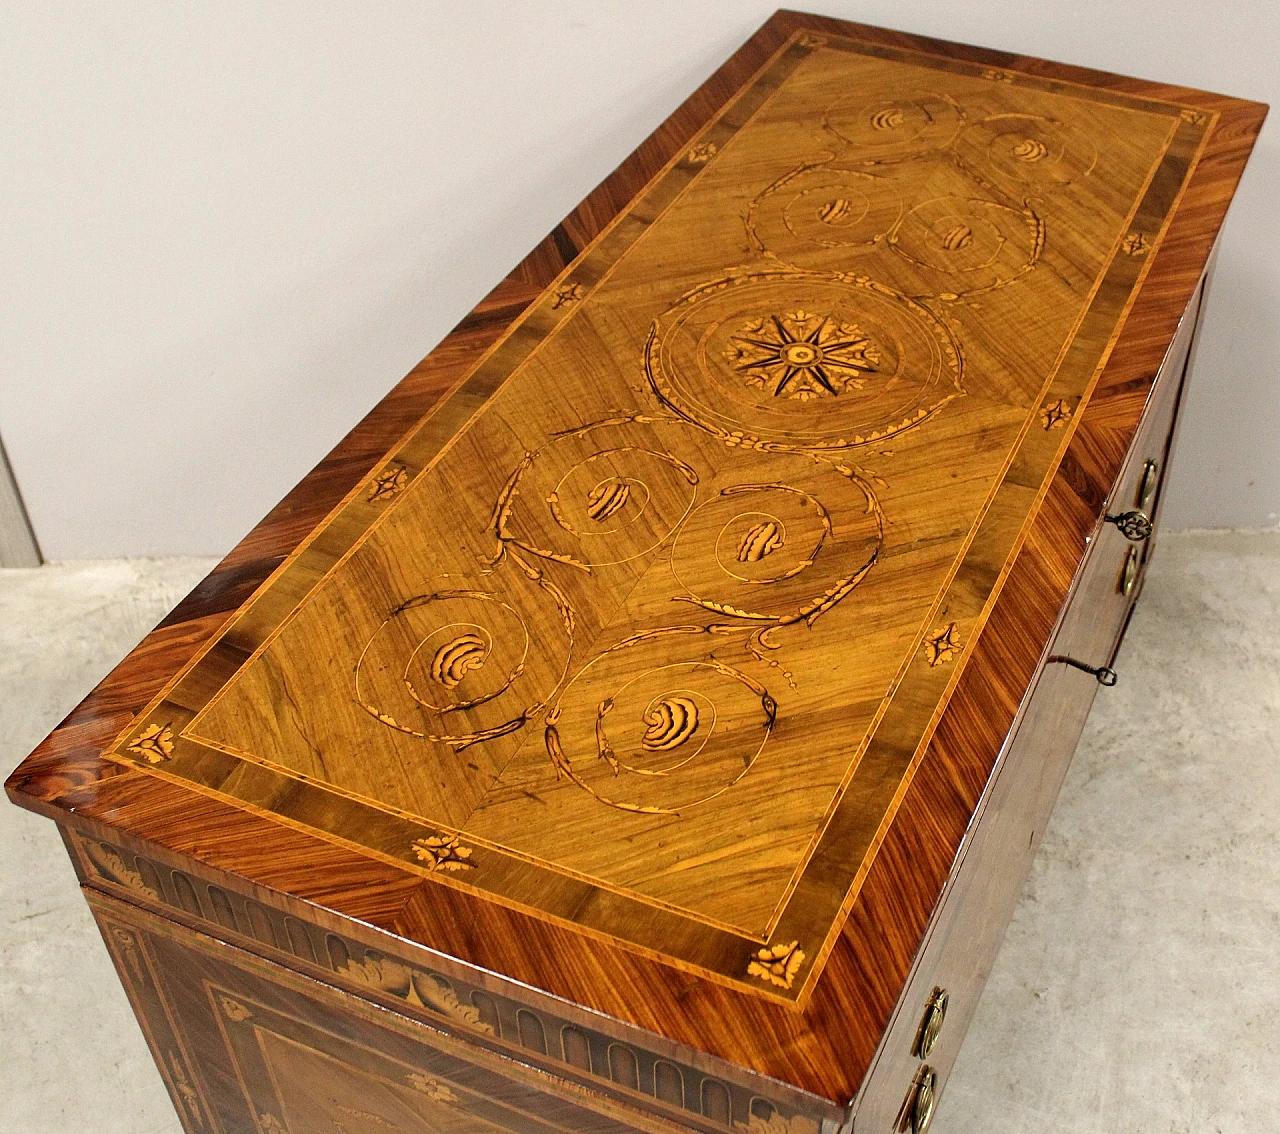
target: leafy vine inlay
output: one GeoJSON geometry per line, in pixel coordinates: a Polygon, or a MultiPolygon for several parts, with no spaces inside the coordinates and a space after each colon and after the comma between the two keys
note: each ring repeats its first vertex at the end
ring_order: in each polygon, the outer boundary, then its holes
{"type": "Polygon", "coordinates": [[[147,884],[139,872],[128,868],[120,856],[112,850],[94,844],[86,840],[81,843],[86,853],[101,874],[107,877],[108,881],[114,881],[126,888],[155,900],[160,900],[160,896],[154,888],[147,884]]]}
{"type": "Polygon", "coordinates": [[[390,959],[367,956],[363,961],[349,961],[337,970],[338,974],[375,990],[402,1000],[411,1005],[435,1011],[471,1029],[484,1034],[493,1035],[493,1027],[481,1020],[478,1009],[460,1002],[454,990],[442,979],[390,959]]]}

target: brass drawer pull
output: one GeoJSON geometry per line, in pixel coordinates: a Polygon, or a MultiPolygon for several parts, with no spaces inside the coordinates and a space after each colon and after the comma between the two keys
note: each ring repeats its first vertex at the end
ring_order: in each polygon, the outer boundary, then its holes
{"type": "Polygon", "coordinates": [[[1155,460],[1147,460],[1144,465],[1136,496],[1136,501],[1139,508],[1145,511],[1149,508],[1154,497],[1158,481],[1159,465],[1155,460]]]}
{"type": "Polygon", "coordinates": [[[922,1070],[918,1079],[910,1114],[910,1126],[911,1134],[925,1134],[929,1128],[936,1109],[937,1097],[937,1077],[934,1071],[926,1066],[922,1070]]]}
{"type": "Polygon", "coordinates": [[[1125,538],[1133,542],[1141,542],[1146,540],[1152,535],[1153,525],[1151,520],[1142,510],[1134,510],[1103,518],[1105,522],[1114,524],[1125,538]]]}
{"type": "Polygon", "coordinates": [[[1118,589],[1123,596],[1130,596],[1136,588],[1138,578],[1141,555],[1136,547],[1130,547],[1127,553],[1118,589]]]}
{"type": "Polygon", "coordinates": [[[915,1053],[922,1060],[927,1060],[936,1046],[946,1015],[950,996],[946,989],[935,988],[928,1002],[917,1040],[915,1053]]]}

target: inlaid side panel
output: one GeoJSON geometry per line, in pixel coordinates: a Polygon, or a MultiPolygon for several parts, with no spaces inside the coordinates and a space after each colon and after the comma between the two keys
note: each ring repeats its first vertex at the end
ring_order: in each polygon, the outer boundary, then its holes
{"type": "Polygon", "coordinates": [[[385,459],[189,672],[122,739],[116,758],[357,845],[432,878],[660,956],[701,977],[803,1005],[1073,431],[1211,122],[1181,107],[833,37],[798,34],[495,346],[456,393],[385,459]]]}
{"type": "MultiPolygon", "coordinates": [[[[1071,598],[1015,731],[976,817],[973,829],[947,887],[909,983],[855,1107],[855,1130],[906,1130],[914,1090],[925,1067],[935,1074],[935,1092],[943,1092],[1025,882],[1099,687],[1096,678],[1054,658],[1072,658],[1097,667],[1112,661],[1136,600],[1150,542],[1130,545],[1113,527],[1105,524],[1095,537],[1072,587],[1071,598]],[[920,1039],[928,1005],[939,989],[947,993],[945,1019],[927,1056],[921,1056],[920,1039]],[[1137,575],[1126,571],[1132,561],[1137,575]]],[[[1109,513],[1142,507],[1157,519],[1160,486],[1187,374],[1187,361],[1200,309],[1200,293],[1196,293],[1173,343],[1118,481],[1107,504],[1109,513]]]]}
{"type": "Polygon", "coordinates": [[[552,1068],[559,1066],[575,1080],[590,1083],[640,1106],[663,1104],[656,1109],[671,1116],[671,1108],[687,1112],[680,1120],[690,1127],[711,1132],[735,1129],[754,1120],[774,1124],[770,1129],[806,1134],[834,1128],[831,1119],[823,1128],[821,1114],[807,1115],[766,1084],[752,1089],[730,1075],[715,1075],[671,1055],[662,1055],[541,1007],[531,1006],[459,977],[370,948],[353,938],[246,896],[232,886],[220,886],[110,842],[67,831],[67,842],[84,878],[135,900],[156,903],[210,923],[210,931],[252,940],[258,947],[324,970],[338,982],[412,1014],[436,1017],[441,1028],[485,1047],[552,1068]]]}
{"type": "MultiPolygon", "coordinates": [[[[581,1131],[585,1134],[656,1134],[702,1128],[650,1116],[388,1013],[218,942],[89,891],[89,901],[188,1131],[206,1134],[486,1134],[490,1131],[516,1131],[528,1134],[581,1131]]],[[[727,1128],[812,1134],[819,1126],[785,1121],[761,1100],[755,1112],[727,1128]]]]}

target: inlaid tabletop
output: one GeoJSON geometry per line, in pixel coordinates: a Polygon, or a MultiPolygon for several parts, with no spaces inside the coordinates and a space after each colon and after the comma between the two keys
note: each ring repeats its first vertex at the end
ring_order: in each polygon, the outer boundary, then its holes
{"type": "Polygon", "coordinates": [[[381,857],[436,881],[614,942],[743,991],[804,1004],[969,655],[1113,344],[1215,115],[1210,112],[884,45],[799,31],[508,330],[450,395],[401,440],[121,738],[110,758],[381,857]]]}

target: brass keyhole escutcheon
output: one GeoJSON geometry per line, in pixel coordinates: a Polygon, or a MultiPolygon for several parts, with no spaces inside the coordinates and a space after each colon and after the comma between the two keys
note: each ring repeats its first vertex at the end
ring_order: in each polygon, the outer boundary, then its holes
{"type": "Polygon", "coordinates": [[[1147,460],[1144,464],[1136,496],[1136,503],[1139,509],[1146,511],[1151,504],[1155,494],[1158,480],[1159,464],[1153,460],[1147,460]]]}
{"type": "Polygon", "coordinates": [[[1115,525],[1124,537],[1132,542],[1142,542],[1149,538],[1153,530],[1153,524],[1149,517],[1140,510],[1134,510],[1115,515],[1105,516],[1105,522],[1115,525]]]}
{"type": "Polygon", "coordinates": [[[1137,547],[1131,546],[1127,552],[1123,568],[1119,587],[1120,593],[1127,597],[1132,594],[1136,586],[1140,561],[1140,553],[1137,547]]]}
{"type": "Polygon", "coordinates": [[[926,1066],[922,1070],[918,1079],[910,1116],[910,1126],[911,1134],[926,1134],[935,1112],[937,1099],[937,1077],[934,1071],[926,1066]]]}
{"type": "Polygon", "coordinates": [[[929,999],[922,1022],[916,1046],[916,1053],[920,1059],[927,1061],[935,1047],[945,1020],[950,995],[946,989],[935,988],[929,999]]]}

